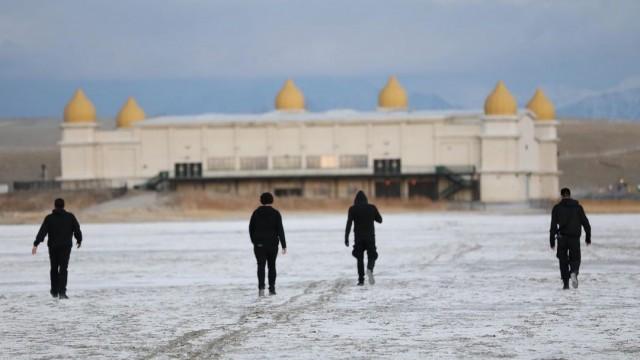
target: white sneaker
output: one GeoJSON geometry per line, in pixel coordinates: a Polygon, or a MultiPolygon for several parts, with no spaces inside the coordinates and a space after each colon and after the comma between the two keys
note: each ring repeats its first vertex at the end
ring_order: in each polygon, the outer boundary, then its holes
{"type": "Polygon", "coordinates": [[[575,273],[571,273],[570,277],[572,285],[573,288],[576,289],[578,288],[578,283],[577,274],[575,273]]]}
{"type": "Polygon", "coordinates": [[[370,285],[374,285],[375,284],[375,280],[374,275],[372,270],[368,269],[367,268],[367,273],[368,281],[370,285]]]}

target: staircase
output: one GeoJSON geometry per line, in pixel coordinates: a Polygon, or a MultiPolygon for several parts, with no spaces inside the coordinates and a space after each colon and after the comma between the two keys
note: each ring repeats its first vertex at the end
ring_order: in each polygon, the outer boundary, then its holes
{"type": "Polygon", "coordinates": [[[168,189],[169,179],[169,171],[162,171],[142,184],[137,185],[133,188],[138,189],[157,191],[163,191],[168,189]]]}
{"type": "Polygon", "coordinates": [[[456,172],[448,167],[444,166],[436,166],[436,174],[443,177],[447,179],[450,185],[438,194],[439,199],[444,199],[451,200],[456,193],[462,190],[469,189],[474,190],[478,182],[468,178],[466,178],[475,172],[474,168],[468,172],[456,172]]]}

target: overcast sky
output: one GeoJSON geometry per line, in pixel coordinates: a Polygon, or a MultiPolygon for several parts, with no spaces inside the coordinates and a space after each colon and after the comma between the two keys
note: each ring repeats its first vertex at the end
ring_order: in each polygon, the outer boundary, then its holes
{"type": "Polygon", "coordinates": [[[383,76],[393,73],[409,84],[415,78],[427,84],[432,80],[433,91],[453,102],[468,106],[486,95],[486,88],[500,78],[517,91],[542,86],[562,100],[610,88],[640,84],[640,0],[576,0],[572,1],[518,0],[418,0],[414,1],[280,0],[233,1],[191,0],[136,0],[116,1],[60,0],[50,1],[0,0],[0,81],[25,79],[38,80],[124,80],[238,77],[249,78],[305,77],[311,76],[352,77],[383,76]]]}

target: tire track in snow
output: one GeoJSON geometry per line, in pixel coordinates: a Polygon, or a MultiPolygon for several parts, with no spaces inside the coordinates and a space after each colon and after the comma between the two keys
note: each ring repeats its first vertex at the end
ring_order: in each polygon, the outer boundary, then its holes
{"type": "Polygon", "coordinates": [[[224,355],[224,351],[226,347],[240,344],[249,334],[261,331],[265,329],[274,322],[287,322],[296,317],[309,307],[320,306],[327,303],[345,287],[347,283],[345,280],[337,280],[325,290],[319,292],[319,296],[312,301],[307,301],[297,304],[302,299],[316,292],[325,281],[316,281],[309,283],[303,291],[291,297],[284,302],[277,305],[276,311],[265,311],[263,307],[254,308],[250,311],[242,314],[234,324],[221,326],[221,330],[231,329],[222,335],[202,345],[200,349],[193,349],[198,346],[192,343],[204,337],[209,333],[220,328],[212,328],[189,331],[161,346],[139,359],[146,360],[167,357],[182,357],[190,359],[206,359],[219,358],[224,355]],[[258,323],[252,326],[257,319],[258,323]]]}
{"type": "Polygon", "coordinates": [[[271,316],[270,320],[264,321],[254,327],[248,326],[248,322],[251,318],[250,314],[244,317],[236,324],[239,328],[215,339],[209,342],[199,351],[193,352],[189,354],[189,358],[196,359],[216,359],[225,355],[225,350],[227,347],[237,345],[244,341],[248,336],[264,330],[275,323],[289,322],[302,314],[306,309],[318,307],[328,303],[344,289],[349,284],[347,280],[341,279],[328,284],[331,285],[325,290],[319,292],[319,296],[312,301],[297,304],[299,300],[317,290],[324,281],[317,281],[312,283],[301,293],[292,297],[275,311],[266,314],[271,316]],[[288,305],[294,305],[289,308],[288,305]]]}
{"type": "Polygon", "coordinates": [[[206,333],[212,329],[199,329],[201,330],[189,331],[180,336],[157,348],[150,353],[140,358],[142,360],[148,360],[156,358],[162,355],[166,355],[167,353],[176,352],[176,348],[187,346],[190,346],[190,341],[198,338],[206,334],[206,333]]]}
{"type": "Polygon", "coordinates": [[[482,248],[483,247],[479,244],[475,244],[471,245],[464,244],[460,246],[459,246],[457,250],[458,250],[454,255],[451,260],[458,260],[463,257],[482,248]]]}

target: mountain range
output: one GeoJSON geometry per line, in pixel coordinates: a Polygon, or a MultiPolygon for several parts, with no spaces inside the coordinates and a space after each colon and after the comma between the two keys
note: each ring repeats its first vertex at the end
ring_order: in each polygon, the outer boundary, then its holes
{"type": "MultiPolygon", "coordinates": [[[[23,117],[49,117],[60,118],[64,107],[76,88],[81,86],[96,106],[99,118],[113,119],[128,96],[134,96],[149,116],[198,114],[203,113],[259,113],[273,111],[275,95],[282,85],[283,79],[217,79],[165,80],[94,81],[5,81],[0,83],[0,117],[8,118],[23,117]]],[[[376,109],[378,92],[386,81],[384,77],[358,78],[343,78],[318,77],[297,79],[296,84],[304,91],[308,111],[324,111],[332,109],[348,109],[371,111],[376,109]]],[[[557,104],[558,118],[575,118],[621,120],[640,120],[640,86],[612,91],[606,91],[585,97],[571,103],[557,104]]],[[[410,108],[414,110],[441,110],[466,108],[428,89],[428,82],[413,81],[409,78],[405,87],[408,91],[410,108]]],[[[479,103],[474,109],[481,109],[483,103],[479,103]]]]}
{"type": "Polygon", "coordinates": [[[631,120],[640,121],[640,88],[634,88],[625,90],[606,92],[600,94],[589,96],[575,102],[558,107],[558,116],[562,117],[615,120],[631,120]]]}

